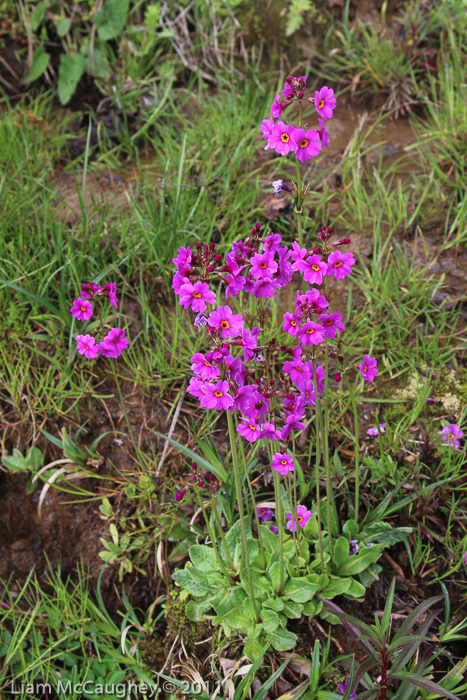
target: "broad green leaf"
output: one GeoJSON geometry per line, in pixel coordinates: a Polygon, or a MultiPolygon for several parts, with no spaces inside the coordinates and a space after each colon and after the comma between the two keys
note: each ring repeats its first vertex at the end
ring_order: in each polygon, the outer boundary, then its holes
{"type": "Polygon", "coordinates": [[[247,631],[255,625],[255,617],[252,603],[250,599],[246,599],[243,603],[241,607],[238,607],[230,611],[223,616],[223,620],[232,628],[247,631]]]}
{"type": "Polygon", "coordinates": [[[271,639],[271,643],[274,649],[278,651],[286,651],[294,648],[296,644],[298,639],[297,635],[281,627],[269,635],[267,636],[271,639]]]}
{"type": "Polygon", "coordinates": [[[314,599],[304,604],[303,609],[303,613],[308,616],[314,616],[318,615],[323,607],[323,602],[315,598],[314,599]]]}
{"type": "Polygon", "coordinates": [[[145,23],[149,30],[154,32],[158,24],[160,16],[161,11],[159,5],[152,4],[146,7],[144,18],[145,23]]]}
{"type": "Polygon", "coordinates": [[[83,74],[85,67],[85,58],[80,52],[73,55],[61,54],[58,79],[58,93],[61,104],[66,105],[70,100],[83,74]]]}
{"type": "Polygon", "coordinates": [[[311,583],[304,578],[292,578],[285,583],[283,594],[288,598],[297,603],[304,603],[312,599],[312,598],[319,589],[319,585],[311,583]]]}
{"type": "Polygon", "coordinates": [[[50,5],[49,0],[41,0],[35,7],[30,16],[30,22],[32,31],[36,32],[42,23],[44,19],[46,11],[50,5]]]}
{"type": "Polygon", "coordinates": [[[213,607],[210,601],[202,600],[192,600],[187,603],[185,610],[186,615],[191,621],[198,622],[202,620],[205,613],[213,607]]]}
{"type": "Polygon", "coordinates": [[[94,50],[87,55],[86,61],[86,71],[94,77],[105,79],[110,76],[112,71],[108,62],[103,53],[95,47],[94,50]]]}
{"type": "Polygon", "coordinates": [[[280,619],[276,612],[270,609],[266,609],[262,608],[260,614],[261,619],[263,623],[263,628],[266,632],[271,633],[275,631],[279,627],[280,623],[280,619]]]}
{"type": "Polygon", "coordinates": [[[280,576],[281,566],[280,562],[276,561],[269,566],[267,570],[267,574],[271,582],[273,590],[277,593],[280,587],[280,576]]]}
{"type": "Polygon", "coordinates": [[[275,611],[276,612],[280,612],[284,610],[284,601],[280,598],[269,598],[264,601],[263,600],[262,607],[265,608],[269,608],[275,611]]]}
{"type": "MultiPolygon", "coordinates": [[[[256,625],[255,629],[248,635],[246,644],[245,645],[243,651],[246,657],[252,662],[259,664],[264,654],[267,650],[269,646],[269,642],[265,647],[260,641],[260,637],[259,635],[263,625],[256,625]]],[[[241,688],[239,685],[235,694],[235,699],[243,697],[243,690],[247,691],[245,695],[247,694],[249,686],[241,688]]],[[[254,671],[256,675],[257,667],[253,665],[254,671]]]]}
{"type": "MultiPolygon", "coordinates": [[[[42,45],[40,45],[34,50],[31,68],[23,79],[24,83],[32,82],[38,79],[44,72],[47,68],[50,60],[50,54],[45,51],[42,45]]],[[[20,290],[22,291],[33,298],[32,293],[29,293],[24,290],[20,290]]],[[[0,283],[9,284],[6,282],[0,281],[0,283]]],[[[51,307],[54,309],[54,313],[56,312],[55,307],[51,307]]],[[[10,283],[9,286],[16,287],[10,283]]]]}
{"type": "Polygon", "coordinates": [[[329,599],[347,592],[351,586],[352,580],[351,578],[335,577],[331,577],[330,581],[326,587],[320,591],[320,595],[321,595],[327,599],[329,599]]]}
{"type": "Polygon", "coordinates": [[[338,573],[340,568],[346,561],[349,557],[349,540],[344,536],[338,538],[335,544],[333,554],[333,562],[338,573]]]}
{"type": "Polygon", "coordinates": [[[198,567],[203,564],[207,563],[211,565],[209,568],[219,570],[219,566],[214,549],[205,545],[199,545],[195,544],[190,547],[189,552],[189,556],[194,566],[198,567]]]}
{"type": "Polygon", "coordinates": [[[129,0],[107,0],[102,8],[92,20],[95,25],[98,29],[98,35],[101,40],[106,41],[118,38],[124,29],[129,7],[129,0]]]}
{"type": "Polygon", "coordinates": [[[289,618],[300,618],[303,611],[303,604],[294,602],[291,600],[285,600],[283,612],[289,618]]]}
{"type": "Polygon", "coordinates": [[[365,596],[366,589],[364,585],[355,579],[350,579],[351,583],[350,587],[345,591],[345,595],[350,597],[359,598],[365,596]]]}
{"type": "Polygon", "coordinates": [[[373,548],[358,552],[358,553],[349,558],[349,559],[341,568],[340,574],[341,573],[346,576],[349,575],[355,575],[366,569],[371,563],[375,563],[380,557],[381,553],[373,548]]]}
{"type": "Polygon", "coordinates": [[[196,571],[192,568],[186,568],[182,570],[177,570],[172,574],[172,578],[185,590],[192,595],[196,597],[203,597],[208,595],[212,595],[212,588],[203,581],[203,578],[196,575],[196,571]]]}
{"type": "Polygon", "coordinates": [[[61,16],[56,19],[56,30],[59,37],[64,37],[69,31],[71,27],[71,19],[66,17],[61,16]]]}

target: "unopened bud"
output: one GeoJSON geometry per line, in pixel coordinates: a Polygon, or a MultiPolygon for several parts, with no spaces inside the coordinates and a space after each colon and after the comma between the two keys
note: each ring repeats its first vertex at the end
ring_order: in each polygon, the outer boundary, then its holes
{"type": "Polygon", "coordinates": [[[213,265],[209,265],[207,268],[208,272],[212,272],[214,271],[214,267],[213,265]]]}
{"type": "Polygon", "coordinates": [[[298,94],[298,99],[303,99],[304,95],[304,93],[305,92],[301,91],[298,94]]]}
{"type": "Polygon", "coordinates": [[[338,359],[339,361],[343,361],[344,357],[345,356],[339,355],[338,354],[338,359]]]}
{"type": "Polygon", "coordinates": [[[198,250],[201,248],[201,244],[198,242],[197,241],[195,245],[198,250]]]}
{"type": "Polygon", "coordinates": [[[202,487],[204,484],[203,480],[199,480],[197,484],[200,487],[202,487]]]}
{"type": "Polygon", "coordinates": [[[313,255],[314,254],[316,254],[320,252],[320,248],[316,247],[312,250],[313,255]]]}
{"type": "Polygon", "coordinates": [[[214,259],[215,262],[217,263],[221,262],[222,258],[222,256],[220,255],[216,255],[214,259]]]}
{"type": "Polygon", "coordinates": [[[336,374],[335,377],[335,381],[337,382],[341,382],[342,380],[342,376],[340,374],[336,374]]]}
{"type": "Polygon", "coordinates": [[[209,247],[212,251],[215,247],[215,244],[212,240],[209,245],[209,247]]]}
{"type": "Polygon", "coordinates": [[[261,227],[261,224],[260,223],[256,223],[255,226],[256,230],[259,231],[261,227]]]}

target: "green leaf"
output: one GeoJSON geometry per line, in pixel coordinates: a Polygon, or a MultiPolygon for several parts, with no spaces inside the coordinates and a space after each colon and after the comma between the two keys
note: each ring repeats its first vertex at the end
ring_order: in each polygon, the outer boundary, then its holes
{"type": "Polygon", "coordinates": [[[208,565],[208,569],[212,569],[219,570],[219,566],[214,549],[205,545],[201,545],[193,544],[189,550],[189,556],[194,566],[202,570],[206,571],[206,565],[208,565]]]}
{"type": "Polygon", "coordinates": [[[267,600],[263,601],[262,606],[264,608],[269,608],[275,611],[276,612],[282,612],[284,609],[284,601],[280,598],[268,598],[267,600]]]}
{"type": "Polygon", "coordinates": [[[286,32],[285,30],[286,37],[289,37],[297,31],[303,24],[305,20],[304,14],[313,9],[313,6],[311,0],[291,0],[288,9],[287,15],[286,32]]]}
{"type": "Polygon", "coordinates": [[[331,577],[329,583],[325,588],[321,590],[320,594],[324,597],[328,599],[332,598],[338,595],[345,594],[350,587],[352,582],[352,578],[335,577],[331,577]]]}
{"type": "Polygon", "coordinates": [[[340,536],[335,544],[333,555],[333,562],[337,571],[346,562],[349,557],[349,541],[346,537],[340,536]]]}
{"type": "Polygon", "coordinates": [[[323,606],[323,602],[315,598],[314,599],[304,604],[303,609],[303,613],[308,616],[315,616],[320,613],[323,606]]]}
{"type": "Polygon", "coordinates": [[[279,561],[275,561],[268,567],[267,572],[268,577],[271,581],[273,590],[277,593],[280,587],[280,577],[281,565],[279,561]]]}
{"type": "Polygon", "coordinates": [[[31,28],[33,32],[36,32],[42,23],[44,19],[46,11],[50,5],[50,2],[47,0],[43,0],[37,4],[34,9],[30,16],[31,28]]]}
{"type": "Polygon", "coordinates": [[[93,52],[87,55],[86,71],[94,77],[105,79],[111,75],[111,68],[106,58],[100,49],[94,48],[93,52]]]}
{"type": "MultiPolygon", "coordinates": [[[[223,467],[219,465],[215,466],[202,457],[180,443],[156,431],[153,431],[158,435],[172,444],[180,450],[184,454],[200,466],[214,474],[218,480],[225,482],[229,479],[227,473],[223,467]]],[[[274,537],[273,533],[270,534],[274,537]]]]}
{"type": "Polygon", "coordinates": [[[273,648],[279,651],[286,651],[294,648],[296,644],[298,639],[297,635],[281,627],[279,629],[269,635],[273,648]]]}
{"type": "Polygon", "coordinates": [[[149,30],[154,32],[158,24],[160,16],[161,11],[159,5],[150,5],[146,8],[144,17],[145,23],[149,30]]]}
{"type": "Polygon", "coordinates": [[[460,698],[444,688],[440,685],[428,679],[410,672],[400,671],[396,673],[391,673],[391,678],[398,680],[405,681],[410,684],[417,686],[436,694],[447,698],[450,700],[460,700],[460,698]]]}
{"type": "Polygon", "coordinates": [[[345,523],[342,529],[343,533],[350,539],[358,539],[357,536],[359,531],[358,524],[352,519],[348,519],[345,523]]]}
{"type": "Polygon", "coordinates": [[[101,40],[106,41],[118,38],[124,29],[129,7],[129,0],[107,0],[102,8],[93,19],[92,21],[98,29],[98,35],[101,40]]]}
{"type": "Polygon", "coordinates": [[[69,31],[71,27],[71,19],[66,17],[61,16],[57,18],[55,26],[56,26],[57,35],[61,38],[65,36],[69,31]]]}
{"type": "Polygon", "coordinates": [[[345,596],[349,597],[358,598],[365,596],[366,589],[364,585],[355,579],[350,579],[351,583],[350,587],[345,591],[345,596]]]}
{"type": "Polygon", "coordinates": [[[294,602],[290,600],[286,600],[284,605],[284,609],[283,611],[285,615],[289,618],[300,618],[303,611],[303,604],[294,602]]]}
{"type": "Polygon", "coordinates": [[[346,576],[349,575],[355,575],[366,569],[370,564],[375,562],[381,557],[381,552],[372,548],[370,549],[361,551],[349,558],[349,559],[341,568],[341,573],[346,576]]]}
{"type": "Polygon", "coordinates": [[[270,609],[266,609],[262,608],[260,615],[261,619],[263,623],[263,628],[267,633],[271,633],[275,631],[280,624],[280,619],[276,612],[270,609]]]}
{"type": "MultiPolygon", "coordinates": [[[[24,83],[32,82],[38,79],[44,72],[47,68],[50,60],[50,54],[45,51],[42,45],[40,45],[34,50],[31,68],[23,79],[24,83]]],[[[7,284],[13,288],[16,286],[0,280],[0,283],[7,284]]],[[[21,291],[34,298],[32,294],[21,289],[21,291]]],[[[55,307],[53,307],[55,313],[56,312],[55,307]]]]}
{"type": "Polygon", "coordinates": [[[209,594],[212,594],[212,588],[206,583],[200,571],[198,574],[192,567],[181,570],[177,570],[172,574],[172,578],[185,590],[192,595],[196,597],[203,597],[209,594]]]}
{"type": "Polygon", "coordinates": [[[223,616],[223,620],[232,628],[247,631],[255,625],[255,617],[252,603],[250,599],[246,599],[243,603],[241,607],[238,607],[230,611],[223,616]]]}
{"type": "Polygon", "coordinates": [[[311,583],[301,576],[300,578],[292,578],[285,583],[283,594],[288,598],[297,603],[304,603],[312,599],[315,594],[319,589],[319,585],[311,583]]]}
{"type": "Polygon", "coordinates": [[[61,104],[66,105],[71,98],[85,69],[85,58],[80,52],[73,55],[62,54],[60,60],[58,83],[58,93],[61,104]]]}
{"type": "Polygon", "coordinates": [[[211,609],[212,605],[210,601],[200,600],[196,601],[192,600],[187,603],[185,610],[186,616],[191,620],[195,622],[199,622],[203,619],[204,613],[211,609]]]}

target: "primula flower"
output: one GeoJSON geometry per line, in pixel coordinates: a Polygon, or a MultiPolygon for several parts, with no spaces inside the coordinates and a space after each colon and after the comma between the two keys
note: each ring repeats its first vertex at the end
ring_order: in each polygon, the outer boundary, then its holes
{"type": "Polygon", "coordinates": [[[353,556],[359,549],[359,547],[358,540],[350,540],[349,545],[349,556],[353,556]]]}
{"type": "Polygon", "coordinates": [[[296,523],[302,528],[304,528],[309,519],[312,517],[312,513],[304,506],[300,505],[297,508],[296,516],[291,514],[286,514],[287,523],[287,527],[291,532],[297,530],[296,523]]]}
{"type": "MultiPolygon", "coordinates": [[[[346,679],[345,684],[338,684],[337,687],[339,690],[339,694],[345,696],[348,688],[349,682],[349,676],[346,676],[346,679]]],[[[351,692],[349,696],[349,700],[354,700],[357,696],[356,692],[351,692]]]]}
{"type": "Polygon", "coordinates": [[[305,248],[300,248],[299,244],[295,240],[292,243],[292,249],[290,252],[290,258],[295,262],[302,260],[306,258],[308,254],[308,250],[305,248]]]}
{"type": "Polygon", "coordinates": [[[207,393],[203,403],[206,408],[210,409],[225,410],[233,406],[234,402],[232,396],[228,393],[229,389],[229,382],[226,380],[221,380],[214,384],[209,384],[207,388],[207,393]]]}
{"type": "Polygon", "coordinates": [[[278,179],[280,180],[273,181],[272,185],[274,194],[279,194],[282,189],[283,185],[283,183],[282,179],[278,179]]]}
{"type": "Polygon", "coordinates": [[[277,283],[268,277],[260,279],[255,283],[253,288],[252,293],[255,298],[263,297],[264,298],[268,298],[273,296],[277,287],[277,283]]]}
{"type": "Polygon", "coordinates": [[[118,307],[118,299],[116,293],[116,283],[106,283],[102,288],[100,292],[102,296],[108,298],[111,304],[117,309],[118,307]]]}
{"type": "Polygon", "coordinates": [[[277,270],[278,266],[274,259],[274,250],[254,255],[251,259],[251,267],[250,274],[254,279],[263,278],[271,278],[277,270]]]}
{"type": "Polygon", "coordinates": [[[218,306],[215,310],[211,312],[208,318],[208,324],[216,330],[221,331],[221,337],[224,338],[239,336],[244,325],[244,322],[241,314],[233,314],[231,308],[226,305],[224,306],[218,306]]]}
{"type": "Polygon", "coordinates": [[[465,551],[464,556],[464,562],[467,567],[467,551],[465,551]]]}
{"type": "Polygon", "coordinates": [[[191,249],[188,245],[187,247],[180,247],[176,257],[171,260],[175,265],[178,271],[181,272],[187,269],[189,269],[192,258],[192,253],[191,249]]]}
{"type": "Polygon", "coordinates": [[[322,285],[323,276],[327,274],[327,264],[322,260],[318,254],[314,254],[304,260],[300,259],[293,264],[293,269],[302,273],[305,281],[311,284],[322,285]]]}
{"type": "Polygon", "coordinates": [[[274,471],[278,471],[283,477],[288,473],[294,471],[294,466],[292,458],[287,454],[275,453],[273,455],[272,462],[271,466],[274,471]]]}
{"type": "Polygon", "coordinates": [[[293,276],[292,262],[288,258],[290,254],[290,250],[285,246],[284,247],[280,247],[278,251],[277,250],[279,260],[278,264],[279,266],[277,275],[275,281],[275,285],[280,288],[288,284],[292,280],[293,276]]]}
{"type": "Polygon", "coordinates": [[[303,398],[305,405],[311,406],[315,406],[315,387],[313,381],[310,379],[297,385],[303,398]]]}
{"type": "Polygon", "coordinates": [[[337,280],[341,280],[352,272],[351,266],[355,264],[355,260],[351,253],[341,253],[338,249],[329,255],[326,276],[334,276],[337,280]]]}
{"type": "Polygon", "coordinates": [[[193,396],[201,400],[206,396],[208,392],[208,388],[209,384],[204,380],[198,377],[192,377],[189,383],[187,388],[187,392],[193,396]]]}
{"type": "Polygon", "coordinates": [[[192,364],[191,368],[194,373],[203,379],[208,380],[219,377],[219,369],[208,360],[207,356],[201,353],[196,353],[191,359],[192,364]]]}
{"type": "Polygon", "coordinates": [[[181,291],[181,287],[185,284],[189,284],[190,280],[188,276],[178,272],[174,275],[172,283],[172,287],[176,295],[180,295],[181,291]]]}
{"type": "Polygon", "coordinates": [[[125,329],[112,328],[99,345],[99,351],[103,356],[108,357],[117,358],[129,345],[129,339],[125,337],[125,329]]]}
{"type": "Polygon", "coordinates": [[[336,99],[334,96],[334,91],[326,86],[323,86],[320,91],[315,91],[314,105],[320,117],[324,120],[332,118],[334,110],[336,106],[336,99]]]}
{"type": "Polygon", "coordinates": [[[319,118],[318,117],[318,122],[320,126],[320,130],[318,133],[318,135],[324,149],[328,151],[329,144],[329,140],[330,140],[328,131],[325,129],[324,124],[324,120],[319,118]]]}
{"type": "Polygon", "coordinates": [[[321,314],[319,320],[324,329],[324,333],[323,334],[324,338],[335,338],[337,331],[342,332],[346,329],[342,321],[342,313],[334,312],[330,314],[321,314]]]}
{"type": "Polygon", "coordinates": [[[289,151],[294,150],[296,146],[293,137],[293,132],[295,128],[293,125],[287,125],[283,122],[279,120],[272,128],[271,133],[268,139],[268,146],[273,148],[281,155],[287,155],[289,151]]]}
{"type": "Polygon", "coordinates": [[[272,440],[276,440],[280,439],[281,431],[275,428],[274,424],[270,422],[265,422],[262,426],[261,438],[268,438],[272,440]]]}
{"type": "Polygon", "coordinates": [[[443,436],[442,441],[446,441],[457,450],[460,448],[460,440],[464,435],[464,433],[457,424],[453,423],[443,427],[441,431],[438,431],[438,434],[443,436]]]}
{"type": "Polygon", "coordinates": [[[306,346],[320,344],[323,340],[323,327],[319,324],[311,321],[304,324],[300,329],[297,334],[297,338],[300,340],[302,344],[306,346]]]}
{"type": "Polygon", "coordinates": [[[263,251],[278,252],[281,246],[282,236],[278,233],[272,234],[265,238],[263,245],[263,251]]]}
{"type": "Polygon", "coordinates": [[[206,317],[201,313],[198,313],[194,321],[195,328],[196,327],[203,327],[207,325],[208,321],[206,317]]]}
{"type": "Polygon", "coordinates": [[[84,335],[80,334],[74,338],[78,341],[77,350],[79,354],[84,354],[87,359],[94,359],[99,353],[98,344],[97,346],[95,338],[88,334],[84,335]]]}
{"type": "Polygon", "coordinates": [[[309,369],[306,366],[301,360],[297,359],[292,361],[287,361],[283,366],[282,370],[289,375],[292,381],[296,384],[298,384],[308,380],[310,377],[309,369]]]}
{"type": "Polygon", "coordinates": [[[180,304],[185,308],[189,308],[191,307],[194,312],[202,312],[206,310],[208,303],[212,305],[216,303],[216,294],[208,288],[210,287],[206,282],[198,281],[193,284],[190,283],[182,284],[180,288],[180,304]]]}
{"type": "Polygon", "coordinates": [[[73,301],[72,307],[70,309],[71,314],[76,317],[78,321],[82,321],[87,320],[92,316],[93,311],[93,307],[91,303],[85,299],[80,297],[73,301]]]}
{"type": "Polygon", "coordinates": [[[298,160],[302,162],[302,163],[307,161],[312,157],[317,155],[321,148],[321,142],[317,131],[313,129],[304,130],[303,128],[295,128],[292,134],[293,139],[295,143],[295,154],[298,160]]]}
{"type": "Polygon", "coordinates": [[[264,148],[265,151],[270,148],[271,144],[269,143],[269,139],[272,134],[272,130],[275,125],[273,118],[263,120],[260,129],[262,133],[264,139],[268,142],[264,148]]]}
{"type": "Polygon", "coordinates": [[[249,329],[243,328],[241,334],[241,342],[243,346],[244,353],[244,357],[245,361],[248,361],[254,359],[255,355],[254,351],[257,346],[257,341],[261,331],[259,327],[255,326],[251,331],[249,329]]]}
{"type": "Polygon", "coordinates": [[[283,316],[284,320],[282,327],[288,334],[292,335],[296,335],[299,329],[299,324],[300,320],[298,316],[293,314],[287,311],[283,316]]]}
{"type": "Polygon", "coordinates": [[[282,440],[287,440],[292,430],[304,430],[306,427],[304,423],[299,420],[303,414],[303,409],[301,409],[299,413],[293,413],[287,417],[284,426],[282,430],[281,437],[282,440]]]}
{"type": "Polygon", "coordinates": [[[82,299],[86,299],[91,297],[95,297],[95,296],[102,288],[93,282],[81,285],[81,293],[80,295],[82,299]]]}
{"type": "Polygon", "coordinates": [[[271,106],[271,116],[274,118],[280,118],[283,107],[281,105],[281,100],[280,95],[277,95],[274,101],[271,106]]]}
{"type": "Polygon", "coordinates": [[[370,427],[367,431],[367,435],[374,437],[378,436],[379,432],[380,433],[384,434],[385,432],[386,423],[382,423],[379,427],[370,427]]]}
{"type": "Polygon", "coordinates": [[[377,374],[377,362],[376,358],[371,357],[365,354],[363,362],[358,366],[364,379],[368,381],[373,381],[377,374]]]}
{"type": "Polygon", "coordinates": [[[300,295],[298,290],[295,302],[295,310],[297,314],[301,314],[304,309],[312,313],[319,314],[323,313],[329,304],[324,295],[321,295],[318,289],[314,288],[307,291],[304,295],[300,295]]]}
{"type": "Polygon", "coordinates": [[[269,530],[275,534],[276,535],[278,535],[278,528],[275,526],[274,525],[270,525],[269,530]]]}
{"type": "Polygon", "coordinates": [[[269,508],[267,508],[263,506],[258,506],[257,509],[258,517],[261,522],[266,522],[272,520],[274,516],[274,512],[269,508]]]}
{"type": "Polygon", "coordinates": [[[261,432],[261,427],[252,420],[246,419],[242,419],[243,422],[237,425],[237,432],[241,435],[247,440],[253,442],[260,438],[261,432]]]}

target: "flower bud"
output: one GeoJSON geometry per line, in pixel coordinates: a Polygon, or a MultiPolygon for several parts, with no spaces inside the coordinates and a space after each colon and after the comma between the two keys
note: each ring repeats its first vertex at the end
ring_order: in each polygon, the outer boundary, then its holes
{"type": "Polygon", "coordinates": [[[342,381],[342,376],[340,374],[336,374],[334,379],[335,379],[336,382],[338,382],[342,381]]]}
{"type": "Polygon", "coordinates": [[[260,223],[256,223],[255,226],[256,230],[259,231],[261,227],[261,224],[260,223]]]}
{"type": "Polygon", "coordinates": [[[339,355],[338,354],[338,359],[339,361],[343,361],[344,357],[345,356],[339,355]]]}
{"type": "Polygon", "coordinates": [[[209,247],[212,251],[215,247],[215,244],[212,240],[209,245],[209,247]]]}
{"type": "Polygon", "coordinates": [[[303,99],[304,95],[304,93],[305,92],[301,91],[298,94],[298,99],[303,99]]]}
{"type": "Polygon", "coordinates": [[[313,255],[314,254],[316,254],[320,252],[320,248],[316,247],[312,250],[313,255]]]}
{"type": "Polygon", "coordinates": [[[341,344],[339,341],[337,344],[337,345],[338,350],[341,346],[341,344]]]}
{"type": "Polygon", "coordinates": [[[201,244],[198,242],[197,241],[195,245],[197,249],[198,251],[201,247],[201,244]]]}
{"type": "Polygon", "coordinates": [[[204,483],[202,479],[200,480],[199,480],[197,484],[199,488],[200,487],[203,487],[204,483]]]}
{"type": "Polygon", "coordinates": [[[207,268],[208,273],[209,272],[213,272],[215,268],[214,267],[213,265],[209,265],[207,268]]]}
{"type": "Polygon", "coordinates": [[[220,255],[216,255],[214,259],[215,262],[217,263],[221,262],[222,258],[222,256],[220,255]]]}

